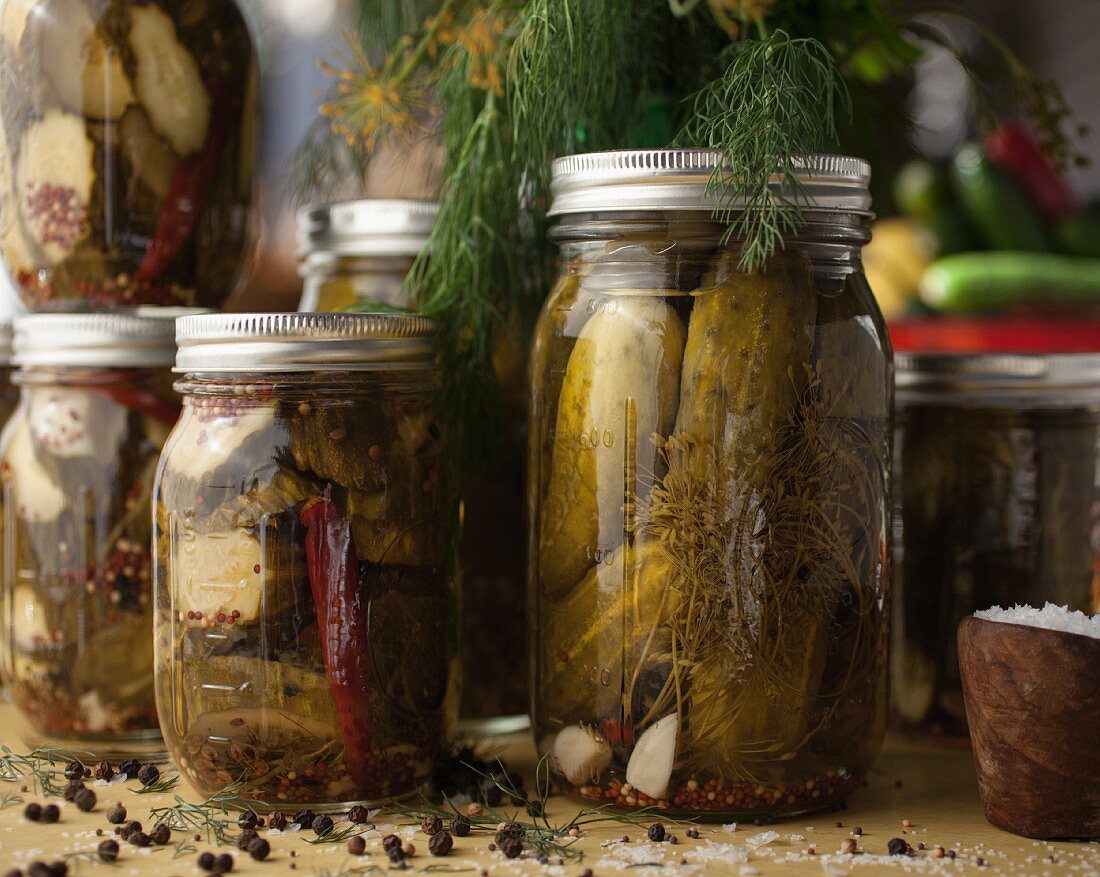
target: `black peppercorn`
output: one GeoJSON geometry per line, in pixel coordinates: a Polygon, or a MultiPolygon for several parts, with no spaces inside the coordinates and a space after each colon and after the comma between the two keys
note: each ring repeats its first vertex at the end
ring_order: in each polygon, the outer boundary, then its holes
{"type": "Polygon", "coordinates": [[[434,836],[438,834],[443,830],[442,821],[437,815],[429,815],[424,817],[421,824],[421,828],[424,833],[429,836],[434,836]]]}
{"type": "Polygon", "coordinates": [[[236,845],[239,850],[243,851],[247,851],[251,842],[259,836],[256,831],[250,829],[246,829],[239,834],[236,839],[236,845]]]}
{"type": "Polygon", "coordinates": [[[888,851],[889,855],[905,855],[909,853],[910,849],[908,843],[903,839],[894,837],[888,841],[888,851]]]}
{"type": "Polygon", "coordinates": [[[75,779],[68,782],[62,791],[62,796],[65,801],[72,802],[80,791],[85,788],[81,780],[75,779]]]}
{"type": "Polygon", "coordinates": [[[697,828],[692,827],[687,829],[686,834],[689,838],[698,839],[700,835],[697,828]]]}
{"type": "Polygon", "coordinates": [[[103,841],[98,845],[97,850],[100,859],[105,862],[113,862],[117,860],[119,855],[119,843],[111,838],[103,841]]]}
{"type": "Polygon", "coordinates": [[[83,812],[89,812],[94,809],[97,803],[97,796],[93,790],[87,788],[83,788],[77,792],[73,800],[77,807],[83,812]]]}
{"type": "Polygon", "coordinates": [[[215,863],[215,855],[211,852],[207,851],[199,855],[197,862],[198,866],[203,870],[208,871],[212,871],[215,863]]]}
{"type": "Polygon", "coordinates": [[[429,852],[434,856],[445,856],[450,853],[453,846],[453,840],[451,835],[444,831],[440,831],[430,837],[429,844],[429,852]]]}
{"type": "Polygon", "coordinates": [[[60,808],[55,804],[48,804],[43,806],[40,816],[40,821],[44,823],[55,823],[59,820],[60,814],[60,808]]]}
{"type": "Polygon", "coordinates": [[[149,786],[154,784],[160,779],[160,772],[156,765],[150,764],[144,764],[138,769],[137,777],[143,786],[149,786]]]}
{"type": "Polygon", "coordinates": [[[231,872],[234,866],[234,859],[229,853],[224,853],[217,856],[212,869],[214,873],[223,874],[231,872]]]}
{"type": "Polygon", "coordinates": [[[101,780],[108,781],[112,779],[114,775],[114,771],[108,761],[100,761],[95,766],[93,770],[93,774],[96,779],[101,780]]]}
{"type": "Polygon", "coordinates": [[[137,775],[141,767],[141,763],[136,759],[131,758],[121,762],[119,766],[119,772],[125,774],[129,778],[135,778],[137,775]]]}
{"type": "Polygon", "coordinates": [[[239,814],[237,821],[238,826],[243,829],[250,830],[256,828],[259,820],[258,814],[251,810],[245,810],[239,814]]]}
{"type": "Polygon", "coordinates": [[[365,824],[369,819],[369,812],[365,807],[357,805],[352,807],[349,811],[348,816],[349,821],[355,824],[365,824]]]}
{"type": "Polygon", "coordinates": [[[33,802],[26,805],[23,812],[24,817],[29,821],[36,822],[41,818],[43,808],[40,804],[33,802]]]}
{"type": "Polygon", "coordinates": [[[257,861],[263,861],[269,856],[271,849],[270,844],[265,838],[257,837],[252,840],[247,849],[250,856],[257,861]]]}
{"type": "Polygon", "coordinates": [[[504,839],[512,838],[519,839],[524,837],[526,833],[525,829],[521,824],[514,822],[504,822],[498,827],[495,838],[495,840],[499,846],[504,839]]]}
{"type": "Polygon", "coordinates": [[[269,816],[271,828],[281,831],[285,829],[289,823],[285,814],[280,811],[275,811],[269,816]]]}
{"type": "Polygon", "coordinates": [[[312,830],[319,836],[325,836],[332,832],[334,826],[334,822],[332,818],[326,815],[320,815],[315,817],[311,824],[312,830]]]}
{"type": "Polygon", "coordinates": [[[3,877],[24,877],[22,870],[15,868],[11,868],[3,877]]]}
{"type": "Polygon", "coordinates": [[[49,866],[41,861],[34,861],[29,866],[27,870],[28,877],[52,877],[49,866]]]}
{"type": "Polygon", "coordinates": [[[83,778],[84,774],[84,765],[78,760],[73,760],[68,763],[64,770],[64,775],[69,779],[74,779],[83,778]]]}
{"type": "Polygon", "coordinates": [[[366,842],[362,836],[357,835],[350,838],[347,843],[347,850],[349,854],[358,856],[365,854],[366,842]]]}
{"type": "Polygon", "coordinates": [[[471,824],[467,817],[460,815],[456,815],[450,822],[450,829],[453,835],[457,837],[465,837],[469,835],[471,830],[471,824]]]}
{"type": "Polygon", "coordinates": [[[401,850],[402,844],[401,839],[393,834],[385,836],[382,841],[383,850],[388,854],[392,853],[393,850],[401,850]]]}
{"type": "Polygon", "coordinates": [[[63,860],[57,860],[49,864],[49,869],[52,877],[67,877],[69,869],[67,863],[63,860]]]}
{"type": "Polygon", "coordinates": [[[149,835],[142,831],[138,830],[130,833],[126,838],[127,842],[134,846],[141,848],[148,847],[151,843],[151,839],[149,835]]]}
{"type": "Polygon", "coordinates": [[[666,832],[664,825],[658,822],[649,826],[647,833],[650,840],[656,843],[662,842],[665,840],[666,832]]]}
{"type": "Polygon", "coordinates": [[[533,818],[540,818],[543,814],[543,806],[542,801],[527,801],[526,807],[526,811],[529,816],[533,818]]]}
{"type": "Polygon", "coordinates": [[[133,820],[124,824],[121,829],[120,834],[123,840],[128,840],[130,835],[142,830],[141,822],[133,820]]]}
{"type": "Polygon", "coordinates": [[[405,857],[403,850],[399,845],[387,851],[388,858],[393,865],[403,865],[405,857]]]}
{"type": "Polygon", "coordinates": [[[119,825],[126,821],[127,811],[125,807],[119,802],[107,810],[106,818],[109,823],[119,825]]]}
{"type": "Polygon", "coordinates": [[[161,823],[153,827],[149,835],[151,842],[156,845],[161,846],[167,844],[171,839],[171,831],[167,824],[161,823]]]}
{"type": "Polygon", "coordinates": [[[306,809],[307,810],[298,811],[291,821],[304,828],[311,826],[317,815],[312,810],[306,809]]]}
{"type": "Polygon", "coordinates": [[[518,858],[521,854],[523,850],[523,843],[518,838],[512,837],[506,837],[498,844],[501,851],[507,858],[512,859],[518,858]]]}

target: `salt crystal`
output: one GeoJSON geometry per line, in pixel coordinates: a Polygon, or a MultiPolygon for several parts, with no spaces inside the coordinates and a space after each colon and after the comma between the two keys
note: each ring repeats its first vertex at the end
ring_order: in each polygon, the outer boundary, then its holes
{"type": "Polygon", "coordinates": [[[704,846],[696,846],[684,855],[689,861],[703,863],[712,862],[743,863],[748,861],[748,852],[742,847],[731,844],[719,843],[707,840],[704,846]]]}
{"type": "Polygon", "coordinates": [[[754,847],[763,846],[771,843],[780,837],[779,833],[774,831],[765,831],[752,836],[746,839],[746,843],[754,847]]]}
{"type": "Polygon", "coordinates": [[[1021,625],[1071,633],[1100,639],[1100,614],[1091,616],[1079,611],[1070,611],[1067,606],[1060,606],[1047,602],[1041,610],[1027,605],[1017,605],[1007,610],[997,605],[987,610],[975,612],[974,617],[995,622],[1021,625]]]}
{"type": "Polygon", "coordinates": [[[805,836],[798,834],[789,834],[789,840],[794,843],[797,843],[805,840],[805,836]]]}
{"type": "Polygon", "coordinates": [[[737,831],[737,823],[735,822],[733,823],[725,824],[724,823],[722,827],[724,831],[732,833],[737,831]]]}
{"type": "Polygon", "coordinates": [[[743,865],[739,870],[740,877],[754,877],[761,874],[760,870],[751,865],[743,865]]]}

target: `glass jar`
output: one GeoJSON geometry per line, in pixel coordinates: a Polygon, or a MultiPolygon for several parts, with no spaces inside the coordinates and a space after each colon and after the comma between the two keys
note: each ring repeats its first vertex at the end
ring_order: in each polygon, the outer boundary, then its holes
{"type": "Polygon", "coordinates": [[[1100,609],[1100,354],[910,354],[898,355],[897,433],[898,488],[895,521],[898,577],[893,605],[893,642],[891,656],[891,700],[894,713],[905,724],[937,734],[966,735],[966,725],[954,634],[960,621],[978,609],[1019,604],[1041,606],[1047,601],[1092,614],[1100,609]]]}
{"type": "Polygon", "coordinates": [[[33,310],[84,310],[143,305],[219,306],[230,295],[252,247],[251,203],[256,144],[258,75],[250,33],[235,0],[6,0],[0,10],[0,103],[4,106],[0,137],[0,202],[9,205],[0,221],[0,253],[25,304],[33,310]]]}
{"type": "MultiPolygon", "coordinates": [[[[462,534],[459,557],[462,578],[461,641],[461,730],[479,734],[500,733],[525,729],[528,725],[526,613],[526,551],[524,494],[526,430],[526,347],[516,330],[503,333],[497,342],[494,369],[503,409],[501,449],[483,472],[465,475],[462,485],[462,534]]],[[[411,307],[402,284],[416,257],[427,247],[439,205],[431,201],[361,200],[308,206],[299,213],[299,235],[304,257],[302,272],[305,282],[300,311],[356,311],[411,307]]]]}
{"type": "Polygon", "coordinates": [[[25,723],[24,736],[28,745],[61,745],[103,758],[163,754],[154,703],[151,627],[151,494],[155,467],[164,441],[180,410],[172,389],[170,369],[174,351],[172,318],[129,315],[33,315],[17,318],[15,344],[21,400],[2,436],[0,472],[3,484],[2,609],[2,663],[12,700],[25,723]]]}
{"type": "Polygon", "coordinates": [[[0,429],[1,431],[18,404],[19,394],[13,380],[15,368],[12,362],[13,352],[13,327],[14,315],[0,315],[0,429]]]}
{"type": "Polygon", "coordinates": [[[442,438],[430,406],[438,383],[431,321],[411,315],[205,315],[179,321],[178,389],[184,394],[184,411],[165,448],[155,489],[156,673],[158,707],[165,741],[184,778],[203,795],[240,780],[242,796],[274,809],[294,805],[332,808],[414,794],[444,745],[452,703],[455,598],[442,438]]]}
{"type": "Polygon", "coordinates": [[[405,278],[418,255],[426,248],[439,206],[437,202],[408,200],[368,200],[310,204],[299,213],[299,239],[303,257],[302,273],[304,285],[299,312],[367,311],[409,307],[402,288],[405,278]]]}
{"type": "Polygon", "coordinates": [[[727,222],[717,221],[707,185],[720,158],[707,150],[658,150],[577,155],[555,162],[553,208],[564,273],[543,308],[532,356],[530,484],[533,606],[534,724],[540,750],[573,796],[620,808],[653,808],[701,818],[772,818],[835,806],[860,783],[880,748],[885,726],[892,361],[885,326],[861,269],[860,248],[868,239],[869,167],[857,158],[809,156],[798,176],[809,201],[798,230],[762,273],[741,273],[739,242],[723,243],[727,222]]]}

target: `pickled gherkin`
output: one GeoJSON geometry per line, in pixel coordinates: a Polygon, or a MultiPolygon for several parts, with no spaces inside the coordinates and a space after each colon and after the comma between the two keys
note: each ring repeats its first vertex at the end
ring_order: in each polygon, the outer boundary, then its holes
{"type": "Polygon", "coordinates": [[[545,310],[536,335],[532,398],[532,513],[536,740],[568,792],[600,807],[654,808],[673,815],[734,821],[788,816],[839,804],[869,770],[884,730],[892,359],[883,320],[859,270],[858,248],[865,238],[862,213],[846,212],[866,182],[864,164],[847,158],[809,157],[803,185],[834,205],[807,211],[783,248],[762,267],[744,269],[745,250],[710,210],[715,156],[702,150],[600,154],[560,163],[554,189],[562,218],[555,232],[570,272],[545,310]],[[660,400],[643,431],[639,416],[634,445],[604,462],[589,427],[597,412],[632,411],[641,386],[660,400]],[[596,336],[621,353],[602,356],[591,345],[596,336]],[[661,319],[643,319],[627,303],[641,302],[661,319]]]}
{"type": "Polygon", "coordinates": [[[680,317],[670,305],[654,296],[617,295],[608,298],[582,328],[570,356],[557,409],[550,488],[542,507],[540,558],[542,581],[556,593],[562,593],[581,579],[595,558],[619,548],[625,523],[646,486],[633,469],[637,444],[652,442],[652,435],[666,433],[674,420],[679,390],[679,372],[683,354],[684,334],[680,317]]]}

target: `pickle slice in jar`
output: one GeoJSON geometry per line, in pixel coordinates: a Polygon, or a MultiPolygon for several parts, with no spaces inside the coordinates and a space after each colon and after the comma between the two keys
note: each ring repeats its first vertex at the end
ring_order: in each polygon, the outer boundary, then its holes
{"type": "Polygon", "coordinates": [[[25,228],[33,242],[49,263],[56,264],[68,257],[79,243],[89,235],[91,228],[88,211],[95,176],[93,143],[86,134],[84,118],[52,108],[26,131],[20,145],[15,176],[18,201],[25,228]]]}
{"type": "Polygon", "coordinates": [[[81,691],[95,691],[100,703],[107,705],[130,705],[143,706],[153,701],[153,681],[150,669],[153,665],[153,638],[149,636],[149,618],[145,615],[129,615],[91,633],[73,670],[76,684],[81,691]]]}
{"type": "Polygon", "coordinates": [[[132,105],[126,109],[119,122],[118,132],[121,150],[133,172],[144,186],[157,198],[162,200],[168,196],[180,159],[154,130],[145,112],[140,106],[132,105]]]}
{"type": "Polygon", "coordinates": [[[189,50],[180,42],[172,19],[154,3],[146,6],[133,6],[130,10],[131,25],[129,40],[136,62],[135,90],[156,131],[167,140],[178,155],[185,157],[201,150],[206,142],[211,120],[211,100],[197,62],[189,50]]]}
{"type": "Polygon", "coordinates": [[[31,39],[36,41],[42,65],[65,109],[92,119],[117,120],[134,98],[132,87],[124,69],[121,53],[117,48],[104,42],[99,35],[87,4],[78,0],[42,0],[34,16],[30,16],[31,39]]]}
{"type": "Polygon", "coordinates": [[[563,593],[582,579],[596,557],[616,549],[622,542],[631,507],[648,489],[637,464],[637,447],[671,430],[677,408],[685,332],[679,316],[661,296],[624,294],[607,298],[586,322],[570,354],[557,408],[550,478],[540,514],[539,565],[542,586],[549,597],[563,593]]]}
{"type": "Polygon", "coordinates": [[[187,715],[216,714],[232,710],[270,708],[284,715],[297,717],[336,729],[336,716],[327,680],[322,669],[312,671],[285,662],[233,655],[205,657],[185,664],[183,689],[187,715]]]}

